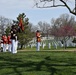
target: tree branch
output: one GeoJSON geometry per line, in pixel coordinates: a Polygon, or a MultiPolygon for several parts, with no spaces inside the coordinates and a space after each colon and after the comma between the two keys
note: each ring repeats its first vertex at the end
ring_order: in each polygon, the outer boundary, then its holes
{"type": "Polygon", "coordinates": [[[76,13],[70,9],[70,8],[66,3],[65,1],[61,0],[60,0],[67,8],[69,11],[71,13],[75,15],[76,15],[76,13]]]}
{"type": "Polygon", "coordinates": [[[52,5],[54,6],[44,6],[42,7],[38,6],[38,8],[46,8],[55,7],[59,7],[60,6],[60,7],[65,5],[52,5]]]}
{"type": "Polygon", "coordinates": [[[43,6],[47,3],[45,3],[42,7],[37,5],[39,5],[39,3],[36,3],[36,7],[39,8],[45,8],[58,7],[66,7],[69,11],[71,13],[74,15],[76,15],[76,12],[74,10],[76,9],[72,10],[71,9],[65,1],[66,0],[58,0],[64,4],[60,5],[56,5],[55,3],[55,0],[40,0],[40,2],[49,2],[53,1],[53,5],[51,6],[43,6]]]}

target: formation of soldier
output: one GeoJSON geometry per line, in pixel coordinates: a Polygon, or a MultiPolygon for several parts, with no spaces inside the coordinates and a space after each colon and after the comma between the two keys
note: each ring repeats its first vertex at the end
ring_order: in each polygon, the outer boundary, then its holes
{"type": "Polygon", "coordinates": [[[12,53],[15,54],[13,53],[17,53],[17,43],[18,45],[17,36],[17,31],[15,27],[15,25],[12,25],[10,33],[6,36],[6,34],[3,34],[2,37],[1,41],[2,39],[1,44],[3,45],[2,50],[2,52],[6,52],[7,50],[12,53]]]}
{"type": "Polygon", "coordinates": [[[3,52],[6,52],[7,50],[8,49],[9,52],[12,52],[13,54],[17,53],[17,44],[18,44],[18,40],[17,40],[17,33],[20,32],[20,30],[23,32],[24,31],[23,21],[22,21],[22,18],[20,17],[19,23],[18,23],[18,27],[16,27],[15,25],[12,25],[11,30],[8,36],[6,36],[6,34],[4,34],[2,35],[2,42],[1,43],[4,45],[2,47],[3,49],[2,50],[3,52]],[[8,48],[7,48],[8,47],[8,48]]]}
{"type": "MultiPolygon", "coordinates": [[[[9,33],[7,37],[6,34],[3,34],[2,37],[2,43],[1,41],[2,45],[3,43],[2,52],[6,52],[8,48],[8,51],[14,54],[17,53],[17,46],[18,42],[17,37],[17,33],[21,31],[20,30],[23,32],[24,32],[24,28],[22,19],[21,17],[18,25],[18,29],[15,25],[12,25],[10,33],[9,33]]],[[[40,49],[41,35],[39,30],[38,29],[36,33],[37,45],[37,51],[41,50],[40,49]]]]}

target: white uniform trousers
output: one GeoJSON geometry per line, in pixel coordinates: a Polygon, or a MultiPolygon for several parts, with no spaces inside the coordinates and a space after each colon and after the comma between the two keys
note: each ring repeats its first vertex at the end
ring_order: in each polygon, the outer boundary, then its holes
{"type": "Polygon", "coordinates": [[[40,49],[40,42],[37,42],[37,51],[41,50],[40,49]]]}
{"type": "Polygon", "coordinates": [[[11,44],[12,43],[8,44],[8,51],[11,52],[11,44]]]}
{"type": "Polygon", "coordinates": [[[11,52],[14,53],[12,54],[17,53],[17,41],[15,41],[14,39],[10,41],[12,42],[11,46],[11,52]]]}
{"type": "Polygon", "coordinates": [[[7,48],[7,44],[3,44],[3,52],[6,52],[7,48]]]}

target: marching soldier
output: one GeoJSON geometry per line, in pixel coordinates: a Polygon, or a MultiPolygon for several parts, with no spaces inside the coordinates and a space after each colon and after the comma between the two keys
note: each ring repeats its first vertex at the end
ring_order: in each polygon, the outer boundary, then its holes
{"type": "Polygon", "coordinates": [[[12,24],[11,33],[11,52],[14,53],[12,54],[17,53],[17,31],[14,24],[13,26],[12,24]]]}
{"type": "Polygon", "coordinates": [[[10,33],[7,37],[8,43],[8,51],[11,52],[11,37],[10,33]]]}
{"type": "Polygon", "coordinates": [[[3,34],[2,36],[3,48],[3,52],[6,52],[7,48],[7,38],[6,34],[3,34]]]}
{"type": "Polygon", "coordinates": [[[41,35],[39,30],[36,31],[36,35],[37,47],[37,51],[41,50],[40,49],[40,45],[41,39],[41,35]]]}

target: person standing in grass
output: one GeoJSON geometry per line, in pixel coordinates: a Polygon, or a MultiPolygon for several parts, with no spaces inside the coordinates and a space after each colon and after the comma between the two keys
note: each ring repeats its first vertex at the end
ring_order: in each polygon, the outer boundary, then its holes
{"type": "Polygon", "coordinates": [[[3,52],[6,52],[7,48],[7,42],[8,42],[6,34],[3,34],[2,36],[3,48],[3,52]]]}
{"type": "Polygon", "coordinates": [[[17,53],[17,31],[15,25],[12,25],[11,32],[11,51],[13,54],[17,53]]]}
{"type": "Polygon", "coordinates": [[[9,33],[7,37],[8,43],[8,51],[11,52],[11,34],[9,33]]]}
{"type": "Polygon", "coordinates": [[[37,46],[36,44],[37,50],[38,51],[40,51],[40,45],[41,39],[41,35],[39,30],[37,30],[36,33],[36,38],[37,46]]]}

